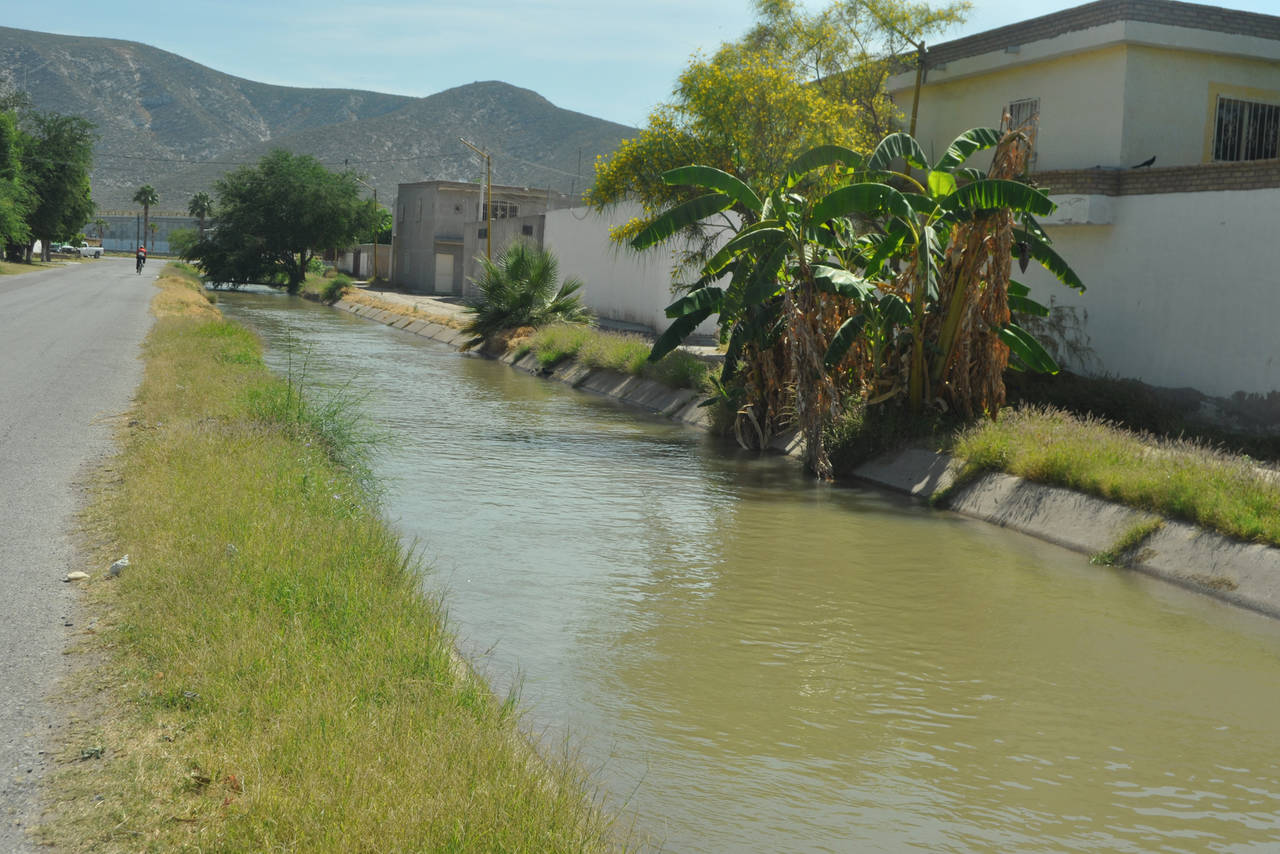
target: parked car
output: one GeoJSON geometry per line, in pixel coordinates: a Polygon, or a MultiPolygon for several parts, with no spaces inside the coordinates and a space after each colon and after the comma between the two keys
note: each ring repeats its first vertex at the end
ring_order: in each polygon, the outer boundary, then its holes
{"type": "Polygon", "coordinates": [[[101,246],[93,246],[88,245],[79,247],[78,252],[81,257],[86,257],[98,258],[102,257],[103,249],[101,246]]]}
{"type": "Polygon", "coordinates": [[[60,243],[51,245],[50,250],[52,253],[61,254],[78,254],[78,251],[76,247],[67,243],[60,243]]]}

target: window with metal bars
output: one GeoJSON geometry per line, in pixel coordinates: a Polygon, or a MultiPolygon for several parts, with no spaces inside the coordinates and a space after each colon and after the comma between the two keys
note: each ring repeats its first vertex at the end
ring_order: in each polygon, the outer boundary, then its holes
{"type": "Polygon", "coordinates": [[[1010,102],[1004,109],[1010,118],[1008,129],[1013,130],[1024,129],[1031,142],[1031,153],[1028,166],[1034,168],[1038,159],[1038,153],[1036,143],[1040,110],[1040,98],[1030,98],[1010,102]]]}
{"type": "Polygon", "coordinates": [[[492,213],[490,218],[489,211],[490,205],[481,205],[481,219],[500,219],[513,218],[518,215],[518,208],[516,204],[508,201],[495,201],[491,203],[492,213]]]}
{"type": "Polygon", "coordinates": [[[1213,155],[1214,161],[1237,161],[1274,159],[1280,156],[1280,105],[1218,96],[1213,155]]]}

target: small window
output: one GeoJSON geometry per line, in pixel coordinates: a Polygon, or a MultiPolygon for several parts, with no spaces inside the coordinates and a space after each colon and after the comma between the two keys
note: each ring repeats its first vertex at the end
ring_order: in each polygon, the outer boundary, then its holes
{"type": "Polygon", "coordinates": [[[534,233],[534,229],[533,225],[529,224],[522,225],[522,235],[527,236],[532,236],[534,233]]]}
{"type": "Polygon", "coordinates": [[[488,229],[485,227],[479,227],[477,235],[480,239],[487,238],[488,234],[488,229]]]}
{"type": "Polygon", "coordinates": [[[1280,156],[1280,105],[1224,97],[1220,96],[1217,103],[1213,157],[1214,161],[1238,161],[1274,159],[1280,156]]]}

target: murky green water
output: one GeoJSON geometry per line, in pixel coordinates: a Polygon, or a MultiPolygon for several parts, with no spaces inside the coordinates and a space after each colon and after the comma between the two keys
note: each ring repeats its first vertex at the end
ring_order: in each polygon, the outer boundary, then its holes
{"type": "Polygon", "coordinates": [[[271,344],[270,362],[322,386],[359,388],[370,418],[394,437],[378,451],[377,470],[389,486],[388,514],[436,567],[429,583],[444,593],[462,648],[500,688],[521,679],[530,727],[554,746],[567,731],[615,803],[635,812],[637,831],[673,851],[1280,851],[1280,625],[1132,574],[1090,566],[1078,555],[950,514],[932,513],[875,491],[814,485],[786,462],[737,456],[698,434],[337,311],[282,297],[235,295],[221,299],[225,311],[257,328],[271,344]]]}

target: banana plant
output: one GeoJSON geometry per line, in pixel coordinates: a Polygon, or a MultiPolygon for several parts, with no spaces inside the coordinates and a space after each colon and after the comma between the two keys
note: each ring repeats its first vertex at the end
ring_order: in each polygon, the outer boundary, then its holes
{"type": "Polygon", "coordinates": [[[1055,206],[1044,193],[1016,179],[1026,158],[1018,135],[981,127],[960,135],[932,165],[915,139],[904,133],[888,135],[867,158],[837,146],[821,146],[798,157],[781,184],[762,196],[736,177],[708,166],[686,166],[663,174],[668,183],[695,186],[707,192],[664,212],[631,242],[637,250],[652,246],[699,219],[732,208],[745,211],[749,222],[706,263],[689,292],[666,309],[673,322],[656,342],[650,356],[655,360],[681,343],[704,320],[717,314],[729,343],[721,383],[729,383],[743,354],[780,344],[785,350],[797,421],[804,436],[810,466],[820,477],[831,475],[822,440],[822,424],[841,402],[831,375],[859,342],[875,383],[861,383],[875,401],[905,390],[914,412],[934,397],[929,388],[942,390],[965,415],[996,411],[1003,400],[1002,372],[1006,366],[1052,372],[1058,369],[1045,349],[1011,318],[1010,308],[1037,314],[1043,309],[1008,275],[1015,248],[1023,268],[1033,258],[1068,286],[1083,290],[1083,283],[1053,249],[1034,217],[1051,213],[1055,206]],[[995,149],[992,168],[984,173],[963,166],[970,156],[986,149],[995,149]],[[898,382],[886,393],[876,385],[881,373],[898,371],[898,382]],[[830,311],[848,307],[848,315],[833,332],[830,311]]]}
{"type": "Polygon", "coordinates": [[[683,342],[697,326],[716,313],[729,344],[720,382],[730,382],[747,351],[758,355],[780,345],[785,353],[786,375],[783,385],[794,384],[795,419],[804,436],[808,464],[819,477],[829,478],[832,470],[823,445],[822,428],[828,415],[839,406],[839,397],[823,361],[827,346],[825,294],[845,295],[816,276],[815,269],[832,263],[831,254],[845,238],[844,210],[830,200],[834,193],[821,194],[822,182],[816,172],[862,167],[863,157],[841,146],[822,146],[804,153],[791,164],[784,179],[763,197],[739,179],[713,167],[691,166],[669,171],[662,176],[668,184],[689,185],[709,191],[663,213],[631,241],[633,248],[642,249],[654,245],[701,218],[740,205],[752,221],[731,238],[706,262],[690,292],[666,309],[673,322],[655,343],[649,358],[656,360],[683,342]]]}
{"type": "MultiPolygon", "coordinates": [[[[1016,179],[1025,163],[1024,137],[979,127],[958,136],[937,161],[930,165],[920,145],[905,132],[887,136],[867,160],[862,182],[844,188],[864,216],[878,216],[883,233],[867,243],[861,273],[884,288],[893,284],[908,302],[910,311],[907,392],[912,410],[920,411],[931,389],[954,377],[949,389],[953,404],[971,416],[975,410],[994,412],[1003,401],[1002,371],[1011,357],[1013,367],[1048,372],[1059,370],[1047,351],[1009,315],[1011,307],[1031,311],[1040,308],[1020,286],[1011,303],[1009,296],[1011,253],[1016,245],[1023,270],[1033,257],[1065,285],[1083,291],[1085,285],[1053,249],[1034,217],[1051,213],[1056,207],[1044,193],[1016,179]],[[974,153],[995,148],[992,168],[985,174],[962,166],[974,153]],[[962,349],[971,357],[963,367],[972,376],[958,377],[956,364],[962,349]],[[889,271],[903,268],[906,288],[889,271]],[[894,162],[905,162],[909,171],[893,171],[894,162]],[[924,178],[917,181],[911,169],[921,169],[924,178]],[[902,202],[891,195],[899,187],[902,202]],[[902,213],[903,200],[910,211],[902,213]]],[[[857,336],[845,333],[864,328],[870,316],[853,315],[835,336],[826,361],[834,364],[857,336]]]]}

